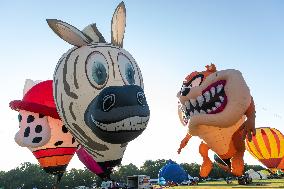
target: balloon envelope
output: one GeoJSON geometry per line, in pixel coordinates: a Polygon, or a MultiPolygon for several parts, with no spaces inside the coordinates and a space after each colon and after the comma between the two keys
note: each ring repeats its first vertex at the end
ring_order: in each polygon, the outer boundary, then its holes
{"type": "Polygon", "coordinates": [[[176,183],[180,183],[186,180],[188,180],[188,175],[184,169],[178,164],[174,162],[171,160],[169,160],[167,164],[163,167],[160,169],[159,174],[159,178],[163,178],[162,177],[168,182],[169,180],[170,182],[172,181],[176,183]]]}
{"type": "Polygon", "coordinates": [[[77,155],[79,159],[89,170],[98,175],[104,172],[103,171],[102,169],[92,156],[81,146],[80,146],[76,153],[77,153],[77,155]]]}
{"type": "Polygon", "coordinates": [[[15,136],[15,140],[17,144],[23,147],[27,147],[37,159],[41,167],[48,173],[58,175],[59,180],[62,175],[65,171],[67,166],[75,153],[78,144],[75,139],[62,122],[59,117],[54,103],[52,89],[52,80],[49,80],[38,83],[36,83],[31,80],[27,80],[24,89],[24,96],[22,100],[15,100],[9,103],[11,108],[19,112],[19,117],[18,115],[20,129],[15,136]]]}
{"type": "Polygon", "coordinates": [[[275,172],[278,169],[284,169],[284,135],[278,130],[274,128],[265,127],[263,128],[256,128],[256,135],[252,137],[252,141],[250,143],[246,137],[246,148],[252,156],[253,156],[269,169],[275,172]]]}

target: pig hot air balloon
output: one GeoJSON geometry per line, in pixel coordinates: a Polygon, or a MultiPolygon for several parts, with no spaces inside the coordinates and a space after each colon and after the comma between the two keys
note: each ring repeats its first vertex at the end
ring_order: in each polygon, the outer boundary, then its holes
{"type": "Polygon", "coordinates": [[[266,127],[262,127],[260,128],[256,128],[256,134],[257,135],[253,136],[251,143],[246,138],[246,148],[249,153],[258,160],[264,165],[272,171],[275,172],[279,169],[284,169],[284,135],[278,130],[274,128],[266,127]]]}
{"type": "Polygon", "coordinates": [[[54,103],[52,89],[52,80],[43,81],[43,82],[36,83],[31,80],[27,80],[24,89],[24,96],[22,100],[15,100],[9,103],[11,108],[19,112],[18,118],[19,120],[19,130],[15,136],[15,140],[17,144],[23,147],[27,147],[37,159],[40,165],[46,172],[57,176],[57,184],[58,184],[77,148],[78,143],[65,126],[60,119],[54,103]]]}

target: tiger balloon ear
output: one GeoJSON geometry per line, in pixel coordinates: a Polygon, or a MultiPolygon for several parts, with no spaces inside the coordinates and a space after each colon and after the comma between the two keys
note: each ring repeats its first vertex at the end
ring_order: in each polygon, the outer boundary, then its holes
{"type": "Polygon", "coordinates": [[[216,72],[217,71],[216,68],[215,64],[211,63],[210,65],[205,66],[207,70],[205,71],[212,72],[216,72]]]}
{"type": "Polygon", "coordinates": [[[115,11],[114,12],[111,23],[111,43],[122,48],[123,46],[123,41],[126,24],[126,10],[124,2],[122,1],[117,7],[115,11]]]}
{"type": "Polygon", "coordinates": [[[89,44],[92,40],[86,35],[78,29],[75,27],[67,23],[60,20],[54,19],[47,19],[47,22],[50,28],[61,38],[70,44],[79,47],[89,44]]]}

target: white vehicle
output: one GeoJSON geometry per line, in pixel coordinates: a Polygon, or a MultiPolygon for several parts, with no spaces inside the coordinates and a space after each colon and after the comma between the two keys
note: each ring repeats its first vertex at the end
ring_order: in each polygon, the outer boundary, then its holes
{"type": "Polygon", "coordinates": [[[180,186],[181,185],[191,185],[192,183],[192,181],[191,180],[188,180],[186,181],[181,182],[180,186]]]}
{"type": "Polygon", "coordinates": [[[78,186],[73,189],[89,189],[89,187],[83,186],[78,186]]]}
{"type": "Polygon", "coordinates": [[[151,185],[158,185],[159,183],[159,179],[151,179],[149,180],[150,184],[151,185]]]}
{"type": "Polygon", "coordinates": [[[142,175],[134,175],[132,176],[128,176],[127,179],[127,184],[129,189],[149,189],[150,187],[150,176],[142,175]]]}
{"type": "Polygon", "coordinates": [[[195,181],[199,182],[199,177],[193,177],[193,181],[195,181]]]}
{"type": "Polygon", "coordinates": [[[116,186],[115,182],[111,181],[104,181],[101,183],[101,187],[99,188],[103,189],[107,189],[114,188],[116,186]]]}

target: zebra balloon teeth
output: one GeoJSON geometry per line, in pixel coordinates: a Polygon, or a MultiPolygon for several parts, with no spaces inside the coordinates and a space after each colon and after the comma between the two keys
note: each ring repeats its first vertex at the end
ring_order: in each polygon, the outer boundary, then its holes
{"type": "Polygon", "coordinates": [[[150,111],[144,93],[143,78],[138,65],[130,53],[123,49],[123,41],[126,22],[126,12],[124,3],[122,1],[117,7],[113,15],[111,22],[111,43],[107,43],[102,34],[100,33],[95,24],[91,24],[81,31],[73,26],[60,20],[52,19],[48,19],[47,21],[51,29],[61,38],[74,46],[61,57],[56,67],[54,75],[54,96],[57,108],[61,118],[80,144],[95,158],[97,162],[102,162],[107,159],[120,161],[122,157],[128,142],[139,136],[146,128],[150,115],[150,111]]]}

